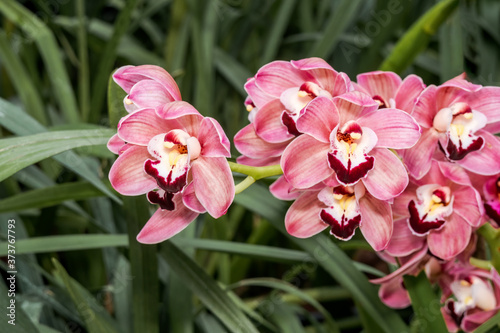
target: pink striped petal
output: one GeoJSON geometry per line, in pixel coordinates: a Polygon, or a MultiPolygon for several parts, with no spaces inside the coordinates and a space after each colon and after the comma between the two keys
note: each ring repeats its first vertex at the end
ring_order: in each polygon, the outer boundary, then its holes
{"type": "Polygon", "coordinates": [[[318,192],[314,191],[309,191],[303,193],[289,208],[285,217],[285,226],[288,233],[293,236],[299,238],[307,238],[317,234],[327,228],[327,225],[320,220],[319,215],[320,210],[326,206],[317,199],[318,192]]]}
{"type": "Polygon", "coordinates": [[[200,130],[198,134],[198,139],[201,145],[201,155],[208,157],[231,157],[230,146],[230,142],[219,123],[214,119],[209,117],[205,117],[202,121],[200,126],[200,130]]]}
{"type": "Polygon", "coordinates": [[[263,158],[276,157],[281,155],[290,141],[279,143],[270,143],[265,141],[256,134],[253,124],[249,124],[239,131],[235,136],[233,141],[237,150],[241,153],[251,158],[256,158],[258,159],[263,158]]]}
{"type": "Polygon", "coordinates": [[[426,86],[423,81],[419,76],[411,74],[407,76],[397,90],[395,100],[397,108],[403,110],[411,115],[414,106],[419,96],[425,88],[426,86]]]}
{"type": "Polygon", "coordinates": [[[442,85],[437,88],[436,100],[436,104],[437,110],[448,107],[458,102],[466,102],[471,94],[471,92],[455,86],[453,85],[442,85]]]}
{"type": "Polygon", "coordinates": [[[383,277],[375,279],[371,279],[370,282],[375,284],[379,284],[387,282],[397,277],[412,273],[416,267],[418,267],[426,256],[429,249],[425,246],[424,248],[408,257],[403,258],[399,258],[402,264],[398,269],[387,275],[383,277]]]}
{"type": "Polygon", "coordinates": [[[150,140],[155,136],[159,134],[166,133],[178,126],[178,123],[165,120],[158,117],[153,109],[143,109],[136,112],[132,113],[121,119],[118,125],[118,134],[122,140],[133,144],[147,146],[150,140]]]}
{"type": "Polygon", "coordinates": [[[306,133],[310,135],[319,141],[326,143],[330,143],[330,134],[337,125],[339,121],[339,114],[331,98],[319,96],[315,98],[306,106],[304,114],[298,118],[296,125],[299,132],[306,133]]]}
{"type": "Polygon", "coordinates": [[[196,196],[195,190],[193,181],[191,182],[183,189],[182,194],[182,201],[184,205],[188,208],[193,211],[201,214],[206,212],[206,210],[200,202],[196,196]]]}
{"type": "Polygon", "coordinates": [[[112,152],[115,154],[120,154],[120,152],[122,149],[126,144],[126,142],[121,139],[118,135],[119,134],[114,134],[109,140],[107,144],[107,148],[112,152]]]}
{"type": "Polygon", "coordinates": [[[429,249],[434,255],[444,260],[451,260],[465,249],[469,242],[471,234],[471,226],[461,217],[457,214],[451,214],[441,229],[437,231],[432,231],[427,237],[429,249]]]}
{"type": "Polygon", "coordinates": [[[442,175],[435,174],[435,180],[431,183],[441,183],[445,185],[442,181],[444,175],[444,179],[450,180],[455,183],[468,186],[472,186],[470,178],[468,173],[460,166],[455,163],[441,162],[432,162],[437,164],[442,175]]]}
{"type": "Polygon", "coordinates": [[[296,136],[289,133],[287,127],[282,122],[281,118],[285,108],[282,104],[279,99],[275,99],[270,102],[262,106],[255,115],[254,121],[254,125],[257,135],[267,142],[276,143],[284,142],[296,136]]]}
{"type": "Polygon", "coordinates": [[[383,303],[392,308],[397,309],[402,309],[407,307],[411,305],[411,301],[408,292],[404,287],[402,278],[397,278],[393,281],[382,284],[378,292],[378,294],[383,303]]]}
{"type": "Polygon", "coordinates": [[[458,214],[473,227],[477,227],[481,224],[482,220],[482,216],[484,212],[481,198],[478,192],[474,188],[465,186],[460,189],[453,192],[454,199],[453,206],[454,213],[458,214]]]}
{"type": "Polygon", "coordinates": [[[147,175],[144,171],[144,164],[147,159],[151,158],[146,147],[138,146],[131,146],[120,155],[114,163],[109,172],[109,177],[111,184],[116,191],[123,195],[130,195],[132,196],[144,194],[156,188],[157,186],[155,179],[147,175]]]}
{"type": "Polygon", "coordinates": [[[481,85],[477,85],[470,82],[466,80],[466,73],[463,73],[443,83],[442,86],[447,87],[453,87],[470,92],[475,92],[479,91],[482,87],[481,85]]]}
{"type": "Polygon", "coordinates": [[[378,200],[367,192],[359,201],[359,205],[361,213],[361,220],[360,229],[367,242],[370,244],[375,251],[381,251],[386,248],[390,240],[393,230],[393,223],[390,203],[378,200]]]}
{"type": "Polygon", "coordinates": [[[130,76],[135,77],[137,74],[146,78],[152,79],[160,83],[166,90],[169,94],[172,100],[182,100],[181,95],[178,87],[175,81],[167,71],[162,68],[158,66],[152,65],[140,65],[142,66],[137,66],[127,69],[122,75],[126,77],[130,75],[130,76]]]}
{"type": "Polygon", "coordinates": [[[386,103],[385,107],[394,107],[396,92],[402,81],[400,77],[396,73],[390,72],[379,71],[370,72],[361,74],[357,76],[357,80],[358,84],[366,89],[371,97],[377,96],[382,98],[382,100],[386,103]],[[389,102],[393,99],[393,103],[389,102]]]}
{"type": "Polygon", "coordinates": [[[433,121],[435,116],[440,109],[436,108],[436,104],[437,86],[432,85],[425,88],[418,98],[411,114],[414,118],[419,124],[421,126],[425,128],[431,128],[433,125],[433,121]]]}
{"type": "Polygon", "coordinates": [[[165,119],[172,119],[180,117],[186,115],[197,115],[201,116],[201,114],[190,104],[186,102],[182,101],[174,101],[176,102],[169,103],[160,108],[157,108],[156,111],[159,117],[165,119]]]}
{"type": "Polygon", "coordinates": [[[408,184],[409,180],[406,170],[404,166],[396,155],[390,151],[384,148],[376,148],[371,151],[371,155],[375,158],[374,168],[369,172],[367,177],[362,180],[367,190],[376,198],[380,200],[388,200],[393,198],[402,193],[408,184]]]}
{"type": "Polygon", "coordinates": [[[196,196],[199,201],[212,217],[218,218],[226,213],[234,198],[235,190],[232,174],[226,159],[223,157],[205,157],[201,156],[192,163],[191,168],[196,196]]]}
{"type": "Polygon", "coordinates": [[[113,80],[128,94],[134,85],[145,77],[141,76],[143,75],[135,75],[127,74],[128,71],[134,68],[134,66],[130,65],[126,65],[128,66],[123,66],[117,69],[113,74],[113,80]]]}
{"type": "Polygon", "coordinates": [[[279,98],[282,92],[289,88],[296,87],[300,87],[303,82],[310,81],[315,81],[311,75],[304,71],[297,70],[291,63],[283,61],[275,61],[261,67],[255,76],[256,84],[261,90],[274,97],[279,98]]]}
{"type": "Polygon", "coordinates": [[[329,167],[328,160],[328,153],[330,149],[330,144],[320,142],[307,134],[303,134],[289,144],[283,153],[281,160],[281,167],[288,182],[295,188],[304,189],[308,188],[322,181],[332,174],[333,170],[329,167]]]}
{"type": "Polygon", "coordinates": [[[407,150],[398,151],[409,171],[411,175],[417,179],[421,178],[430,170],[432,157],[437,148],[438,138],[438,133],[432,128],[430,129],[424,129],[418,142],[411,148],[407,150]]]}
{"type": "Polygon", "coordinates": [[[379,103],[372,99],[369,95],[362,93],[358,91],[353,91],[348,93],[338,96],[333,99],[334,104],[336,105],[340,116],[340,124],[344,124],[351,120],[355,120],[363,115],[378,109],[379,103]]]}
{"type": "Polygon", "coordinates": [[[495,315],[498,311],[498,307],[493,310],[487,311],[479,311],[472,314],[469,314],[464,317],[461,324],[461,328],[466,332],[472,332],[476,329],[482,324],[495,315]]]}
{"type": "Polygon", "coordinates": [[[153,108],[161,106],[172,101],[171,97],[162,85],[158,82],[153,80],[146,79],[140,81],[133,86],[127,98],[126,104],[133,103],[138,108],[153,108]]]}
{"type": "Polygon", "coordinates": [[[280,162],[281,157],[280,156],[276,157],[262,158],[256,159],[247,157],[247,156],[242,155],[237,158],[237,163],[250,166],[266,166],[279,164],[280,162]]]}
{"type": "Polygon", "coordinates": [[[277,198],[281,200],[293,200],[297,199],[300,194],[300,192],[296,190],[287,182],[285,177],[281,176],[274,182],[270,185],[269,189],[272,194],[277,198]]]}
{"type": "Polygon", "coordinates": [[[472,172],[482,175],[495,175],[500,173],[500,139],[497,137],[483,130],[477,131],[476,135],[483,137],[485,143],[482,149],[471,153],[466,156],[461,160],[456,162],[466,169],[472,172]]]}
{"type": "Polygon", "coordinates": [[[158,209],[148,221],[141,231],[139,233],[137,237],[137,241],[144,244],[152,244],[159,243],[168,239],[179,233],[189,225],[193,221],[194,221],[199,214],[186,207],[182,202],[180,193],[174,197],[176,209],[172,211],[158,209]]]}
{"type": "Polygon", "coordinates": [[[255,106],[259,108],[276,98],[268,94],[264,91],[263,91],[258,87],[257,87],[255,78],[251,78],[245,83],[244,87],[254,105],[255,106]]]}
{"type": "Polygon", "coordinates": [[[489,132],[493,134],[497,134],[500,133],[500,121],[495,123],[487,124],[483,129],[483,130],[489,132]]]}
{"type": "Polygon", "coordinates": [[[343,73],[336,72],[327,62],[320,58],[308,58],[295,61],[292,60],[291,63],[294,67],[300,70],[307,71],[314,77],[316,82],[324,89],[328,91],[332,96],[336,96],[352,90],[350,79],[343,73]]]}
{"type": "Polygon", "coordinates": [[[500,87],[483,87],[469,98],[468,103],[471,108],[484,114],[487,118],[487,123],[500,122],[500,112],[497,111],[500,110],[500,87]]]}
{"type": "Polygon", "coordinates": [[[413,234],[410,229],[408,225],[408,218],[404,218],[394,221],[394,227],[392,236],[388,245],[385,251],[391,255],[396,257],[400,257],[407,256],[421,249],[425,246],[426,237],[419,237],[413,234]]]}
{"type": "Polygon", "coordinates": [[[381,109],[376,112],[372,112],[365,115],[358,119],[358,124],[372,129],[376,134],[378,139],[377,146],[378,147],[401,149],[409,148],[415,145],[420,137],[420,127],[410,115],[400,110],[387,108],[385,109],[381,109]]]}

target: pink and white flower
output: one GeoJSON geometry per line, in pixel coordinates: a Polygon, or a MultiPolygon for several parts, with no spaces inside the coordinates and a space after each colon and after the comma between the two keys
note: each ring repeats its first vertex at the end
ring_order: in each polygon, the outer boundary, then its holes
{"type": "Polygon", "coordinates": [[[138,235],[138,241],[144,243],[157,243],[169,238],[182,230],[201,213],[207,212],[215,218],[225,214],[234,197],[234,185],[231,172],[226,159],[230,154],[229,141],[221,127],[214,119],[201,116],[198,111],[186,102],[177,101],[166,104],[161,110],[149,108],[138,110],[121,119],[118,128],[118,138],[128,143],[119,150],[120,155],[111,168],[109,175],[112,186],[122,195],[136,195],[147,194],[148,200],[160,207],[138,235]]]}
{"type": "Polygon", "coordinates": [[[472,172],[483,175],[493,175],[500,172],[500,140],[492,134],[500,131],[500,87],[484,87],[470,83],[461,77],[457,77],[438,87],[434,86],[427,87],[419,97],[413,110],[412,114],[423,129],[421,140],[411,149],[401,153],[403,159],[413,177],[418,178],[424,176],[429,169],[433,158],[445,158],[451,162],[456,163],[472,172]]]}
{"type": "Polygon", "coordinates": [[[454,258],[466,248],[471,238],[472,229],[480,226],[483,212],[482,203],[479,193],[474,189],[465,171],[458,166],[445,162],[432,161],[432,166],[427,175],[419,180],[413,180],[402,195],[394,199],[393,212],[399,217],[394,224],[394,233],[385,252],[396,257],[405,256],[419,250],[424,246],[428,246],[430,252],[437,257],[447,261],[454,258]]]}
{"type": "Polygon", "coordinates": [[[380,200],[389,200],[402,193],[408,183],[408,176],[405,168],[397,156],[387,149],[403,149],[412,147],[420,136],[420,128],[413,118],[404,111],[390,108],[378,109],[379,103],[367,95],[360,92],[350,92],[334,98],[317,97],[308,104],[307,111],[297,121],[297,127],[303,134],[288,145],[281,159],[281,167],[288,182],[295,188],[306,189],[321,182],[327,185],[333,181],[345,186],[352,186],[361,181],[370,194],[380,200]]]}

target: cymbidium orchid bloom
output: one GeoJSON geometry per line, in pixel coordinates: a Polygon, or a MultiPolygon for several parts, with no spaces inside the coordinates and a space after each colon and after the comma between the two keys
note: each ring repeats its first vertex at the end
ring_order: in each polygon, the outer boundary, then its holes
{"type": "Polygon", "coordinates": [[[483,323],[493,316],[500,308],[500,277],[495,269],[488,271],[468,266],[455,269],[451,268],[447,270],[454,280],[449,284],[449,288],[443,291],[444,306],[440,309],[444,318],[449,332],[458,332],[460,329],[466,332],[472,332],[483,323]]]}
{"type": "Polygon", "coordinates": [[[452,259],[464,250],[468,244],[471,237],[472,229],[481,226],[483,211],[481,197],[473,187],[467,174],[462,168],[455,164],[434,161],[427,175],[418,180],[412,179],[408,187],[402,195],[394,199],[393,212],[399,217],[394,224],[394,233],[385,252],[395,256],[404,256],[419,250],[427,244],[430,252],[437,257],[446,260],[452,259]]]}
{"type": "Polygon", "coordinates": [[[379,108],[396,108],[411,113],[417,98],[425,88],[425,85],[420,77],[413,75],[409,75],[403,81],[396,73],[383,71],[375,71],[357,75],[357,84],[355,88],[370,95],[375,100],[379,103],[379,108]]]}
{"type": "Polygon", "coordinates": [[[260,162],[247,161],[248,158],[264,160],[270,157],[279,157],[290,141],[302,133],[296,127],[297,119],[307,112],[308,103],[319,96],[331,97],[342,94],[353,89],[349,78],[343,73],[338,73],[322,59],[316,58],[309,58],[300,60],[287,62],[283,61],[272,62],[260,68],[256,75],[248,80],[245,86],[248,96],[245,102],[247,109],[251,113],[249,117],[251,123],[236,134],[234,141],[236,148],[244,155],[243,160],[237,162],[253,165],[260,162]]]}
{"type": "Polygon", "coordinates": [[[401,149],[412,147],[420,136],[420,128],[413,118],[404,111],[390,108],[379,109],[379,103],[366,94],[359,92],[350,92],[334,98],[318,97],[310,102],[305,113],[297,120],[297,127],[303,134],[290,143],[285,150],[281,159],[281,164],[286,180],[296,189],[306,189],[322,182],[328,185],[332,182],[337,182],[344,186],[352,186],[361,181],[372,196],[380,200],[389,200],[402,193],[408,183],[408,176],[405,168],[397,156],[386,148],[401,149]]]}
{"type": "Polygon", "coordinates": [[[378,251],[383,250],[387,245],[392,233],[392,216],[390,204],[385,201],[378,200],[366,191],[362,183],[358,183],[354,186],[344,186],[338,183],[333,186],[327,186],[320,190],[308,190],[303,192],[290,207],[285,217],[285,225],[288,233],[299,238],[310,237],[330,227],[330,234],[341,240],[350,240],[359,226],[365,238],[374,249],[378,251]]]}
{"type": "Polygon", "coordinates": [[[419,178],[424,176],[429,169],[431,159],[436,158],[435,153],[439,153],[437,159],[445,158],[449,161],[457,164],[472,172],[483,175],[493,175],[500,172],[500,140],[492,134],[500,132],[500,87],[484,87],[468,82],[461,77],[457,77],[438,87],[434,86],[427,87],[419,97],[411,114],[412,114],[423,129],[422,137],[413,148],[402,152],[401,155],[412,176],[419,178]]]}
{"type": "Polygon", "coordinates": [[[500,175],[496,175],[488,179],[484,184],[483,188],[484,200],[485,198],[484,205],[485,211],[488,217],[495,222],[497,226],[500,226],[500,175]]]}
{"type": "Polygon", "coordinates": [[[150,108],[138,110],[121,119],[118,126],[118,138],[128,143],[119,149],[119,156],[111,168],[109,175],[112,186],[122,195],[137,195],[146,194],[151,203],[158,204],[159,208],[137,236],[138,241],[144,243],[157,243],[169,238],[182,230],[201,213],[207,212],[216,219],[225,214],[234,197],[234,185],[231,172],[226,159],[230,154],[229,141],[221,127],[214,119],[202,116],[187,102],[175,101],[155,110],[150,108]]]}

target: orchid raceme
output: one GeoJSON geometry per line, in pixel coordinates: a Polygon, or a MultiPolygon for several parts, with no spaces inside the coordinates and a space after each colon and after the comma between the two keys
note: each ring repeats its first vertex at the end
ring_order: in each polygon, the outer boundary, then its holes
{"type": "Polygon", "coordinates": [[[158,204],[159,208],[136,238],[144,243],[157,243],[169,238],[182,230],[201,213],[207,212],[215,218],[225,214],[234,197],[234,185],[226,157],[230,156],[229,141],[220,126],[214,119],[202,116],[188,102],[174,101],[156,109],[147,108],[138,110],[121,119],[118,128],[118,137],[127,143],[119,151],[119,156],[111,168],[109,176],[112,185],[122,195],[135,195],[146,194],[149,201],[153,204],[158,204]]]}

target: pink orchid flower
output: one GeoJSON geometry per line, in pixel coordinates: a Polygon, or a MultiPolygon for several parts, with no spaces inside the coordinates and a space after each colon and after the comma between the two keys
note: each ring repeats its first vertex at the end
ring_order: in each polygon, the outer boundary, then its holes
{"type": "Polygon", "coordinates": [[[493,220],[498,227],[500,224],[500,175],[495,175],[486,181],[483,187],[483,192],[485,201],[484,204],[485,211],[488,217],[493,220]]]}
{"type": "Polygon", "coordinates": [[[187,102],[177,101],[166,104],[162,109],[153,109],[149,108],[138,110],[121,119],[117,129],[119,138],[128,143],[119,150],[119,156],[111,168],[109,175],[112,186],[122,195],[136,195],[147,194],[148,200],[160,207],[143,228],[137,237],[140,243],[157,243],[169,238],[181,231],[201,213],[207,212],[216,219],[225,214],[234,197],[235,191],[231,172],[226,159],[230,154],[229,141],[221,127],[214,119],[202,116],[187,102]]]}
{"type": "Polygon", "coordinates": [[[449,286],[448,290],[444,291],[442,296],[445,305],[441,308],[441,312],[445,320],[447,327],[450,332],[458,332],[460,329],[466,332],[472,332],[482,324],[496,314],[500,308],[500,277],[495,269],[488,271],[476,268],[469,265],[464,267],[460,267],[448,270],[453,279],[449,286]]]}
{"type": "Polygon", "coordinates": [[[309,190],[302,192],[290,207],[285,217],[285,224],[287,232],[293,236],[300,238],[310,237],[330,227],[330,234],[341,240],[347,241],[353,237],[355,230],[359,227],[367,242],[377,251],[383,250],[389,242],[392,232],[392,214],[390,204],[386,201],[379,200],[366,191],[362,183],[358,183],[354,186],[344,186],[339,183],[335,186],[327,186],[319,190],[309,190]]]}
{"type": "Polygon", "coordinates": [[[418,180],[412,179],[409,186],[402,195],[394,199],[393,208],[394,215],[401,217],[395,221],[393,235],[386,250],[391,256],[406,256],[427,246],[432,254],[444,260],[450,260],[463,251],[467,246],[471,238],[472,229],[481,226],[483,212],[482,203],[479,193],[473,187],[465,170],[455,164],[434,161],[427,175],[418,180]]]}
{"type": "Polygon", "coordinates": [[[432,85],[426,88],[419,97],[411,114],[423,128],[422,136],[419,142],[411,149],[402,152],[403,159],[413,177],[420,178],[426,174],[431,165],[430,161],[438,154],[437,158],[444,158],[459,165],[472,172],[483,175],[493,175],[500,172],[500,140],[492,134],[500,131],[500,87],[484,87],[470,83],[461,76],[453,79],[438,87],[432,85]]]}
{"type": "Polygon", "coordinates": [[[356,90],[364,92],[368,94],[380,104],[379,108],[396,108],[411,113],[417,98],[426,87],[421,78],[415,75],[409,75],[403,81],[395,72],[375,71],[357,75],[357,83],[356,90]]]}
{"type": "Polygon", "coordinates": [[[327,185],[333,181],[345,186],[353,186],[359,182],[363,183],[369,193],[379,200],[389,200],[402,193],[408,183],[407,171],[397,156],[386,148],[405,149],[413,146],[420,136],[420,128],[413,118],[404,111],[390,108],[378,109],[379,103],[366,94],[359,92],[350,92],[333,98],[320,96],[310,102],[305,113],[297,120],[297,127],[303,134],[289,144],[282,155],[281,166],[288,182],[295,188],[306,189],[321,182],[327,185]]]}
{"type": "MultiPolygon", "coordinates": [[[[333,97],[353,89],[349,78],[343,73],[338,73],[322,59],[316,58],[307,58],[302,60],[286,62],[282,61],[274,61],[260,68],[256,75],[248,80],[245,86],[248,96],[245,102],[246,108],[250,113],[249,118],[252,122],[235,135],[234,142],[236,147],[245,157],[245,162],[238,160],[238,162],[253,165],[257,162],[247,162],[248,158],[265,160],[270,157],[279,157],[291,140],[301,134],[296,127],[297,119],[307,112],[308,103],[319,96],[333,97]]],[[[258,162],[261,166],[263,162],[258,162]]]]}

